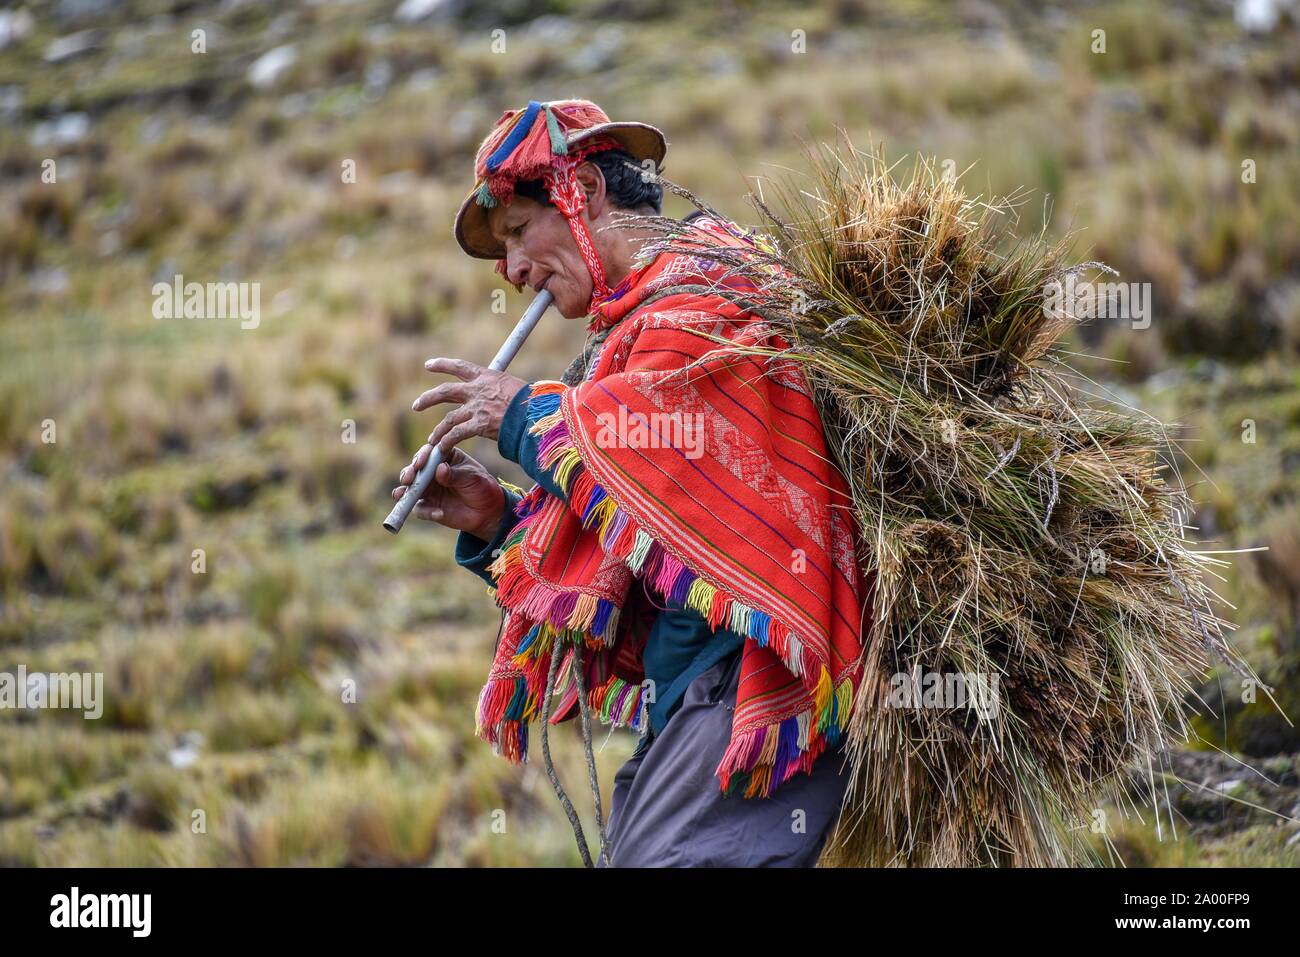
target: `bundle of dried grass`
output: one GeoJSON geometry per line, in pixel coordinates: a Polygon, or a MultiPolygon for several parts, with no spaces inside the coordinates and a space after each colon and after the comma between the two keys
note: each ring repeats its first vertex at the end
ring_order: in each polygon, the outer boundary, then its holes
{"type": "Polygon", "coordinates": [[[774,200],[751,197],[766,222],[749,248],[717,248],[679,220],[655,219],[655,250],[685,251],[723,263],[737,281],[712,288],[775,326],[809,375],[838,464],[852,486],[865,569],[876,574],[875,618],[865,637],[864,674],[850,726],[852,785],[824,862],[845,865],[1064,865],[1089,859],[1087,832],[1103,799],[1121,798],[1122,771],[1151,766],[1174,739],[1186,736],[1185,701],[1217,658],[1245,669],[1228,648],[1207,573],[1223,560],[1192,550],[1183,521],[1190,512],[1182,484],[1163,462],[1169,442],[1161,425],[1138,412],[1085,396],[1053,345],[1074,320],[1071,308],[1045,309],[1045,292],[1070,274],[1099,264],[1065,265],[1066,246],[1039,240],[1009,244],[1016,199],[981,203],[921,159],[904,182],[877,151],[863,154],[847,144],[811,155],[811,180],[778,184],[774,200]],[[898,705],[899,688],[934,685],[931,674],[982,678],[997,693],[980,708],[954,706],[942,696],[898,705]]]}

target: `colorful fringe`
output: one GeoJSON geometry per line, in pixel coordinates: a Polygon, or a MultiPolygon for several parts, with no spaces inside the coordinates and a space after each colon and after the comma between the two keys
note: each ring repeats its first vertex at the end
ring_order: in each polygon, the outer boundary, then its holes
{"type": "MultiPolygon", "coordinates": [[[[518,521],[489,570],[496,582],[496,603],[533,624],[509,653],[509,661],[522,675],[490,679],[480,696],[476,722],[477,734],[494,745],[494,750],[515,762],[527,760],[527,721],[538,718],[554,641],[579,642],[596,649],[611,647],[618,632],[620,609],[617,603],[588,594],[553,588],[535,580],[525,568],[522,555],[523,542],[549,496],[537,485],[514,506],[518,521]]],[[[589,706],[607,724],[641,730],[644,726],[642,688],[611,674],[603,683],[587,689],[589,706]]],[[[568,701],[577,694],[569,656],[565,656],[554,695],[562,703],[556,711],[562,714],[568,701]]],[[[558,409],[559,394],[545,393],[530,402],[526,418],[533,424],[558,409]]]]}
{"type": "Polygon", "coordinates": [[[526,760],[528,745],[528,724],[541,715],[541,699],[545,686],[549,662],[548,656],[538,656],[523,673],[504,679],[490,679],[481,691],[476,710],[476,734],[491,744],[497,753],[516,763],[526,760]]]}
{"type": "MultiPolygon", "coordinates": [[[[517,764],[527,759],[529,722],[540,718],[551,653],[556,639],[570,643],[588,638],[581,632],[559,632],[543,621],[532,626],[519,642],[509,659],[519,673],[506,677],[490,679],[481,692],[476,711],[476,734],[493,745],[495,752],[517,764]]],[[[644,731],[647,716],[644,686],[611,674],[603,683],[588,689],[588,704],[594,714],[606,725],[644,731]]],[[[559,704],[552,707],[552,720],[564,713],[577,694],[570,653],[561,660],[558,681],[553,693],[559,704]]]]}
{"type": "Polygon", "coordinates": [[[521,553],[522,543],[532,522],[526,519],[521,521],[503,546],[501,554],[488,569],[497,583],[496,599],[500,606],[523,614],[534,622],[544,622],[555,630],[585,633],[607,646],[612,644],[617,632],[620,609],[615,603],[592,595],[553,588],[534,579],[524,566],[521,553]]]}

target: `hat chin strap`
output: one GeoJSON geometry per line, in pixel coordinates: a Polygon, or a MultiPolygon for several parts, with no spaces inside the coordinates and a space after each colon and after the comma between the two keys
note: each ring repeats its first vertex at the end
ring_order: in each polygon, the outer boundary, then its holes
{"type": "Polygon", "coordinates": [[[581,214],[586,208],[586,197],[574,173],[581,157],[570,156],[556,159],[555,168],[544,173],[543,180],[552,201],[568,224],[580,254],[593,280],[593,294],[587,310],[593,312],[598,302],[608,297],[610,290],[607,284],[604,270],[588,227],[581,214]]]}

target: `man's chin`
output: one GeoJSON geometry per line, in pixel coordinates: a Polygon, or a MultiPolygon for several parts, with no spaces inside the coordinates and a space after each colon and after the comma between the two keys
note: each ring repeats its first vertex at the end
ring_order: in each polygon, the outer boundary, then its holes
{"type": "Polygon", "coordinates": [[[562,300],[557,298],[554,303],[554,307],[559,311],[561,315],[567,319],[579,319],[584,317],[588,314],[587,303],[579,303],[567,296],[562,300]]]}

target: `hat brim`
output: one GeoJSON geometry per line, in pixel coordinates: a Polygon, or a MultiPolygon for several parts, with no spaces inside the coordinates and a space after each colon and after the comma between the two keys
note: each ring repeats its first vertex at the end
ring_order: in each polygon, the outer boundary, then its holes
{"type": "MultiPolygon", "coordinates": [[[[653,126],[636,122],[612,122],[570,132],[566,140],[571,148],[599,135],[612,139],[639,161],[649,159],[654,162],[656,171],[662,170],[668,144],[662,132],[653,126]]],[[[475,199],[475,190],[471,190],[460,206],[455,219],[454,235],[461,248],[471,257],[496,260],[505,257],[505,249],[493,236],[488,224],[488,209],[478,204],[475,199]]]]}

